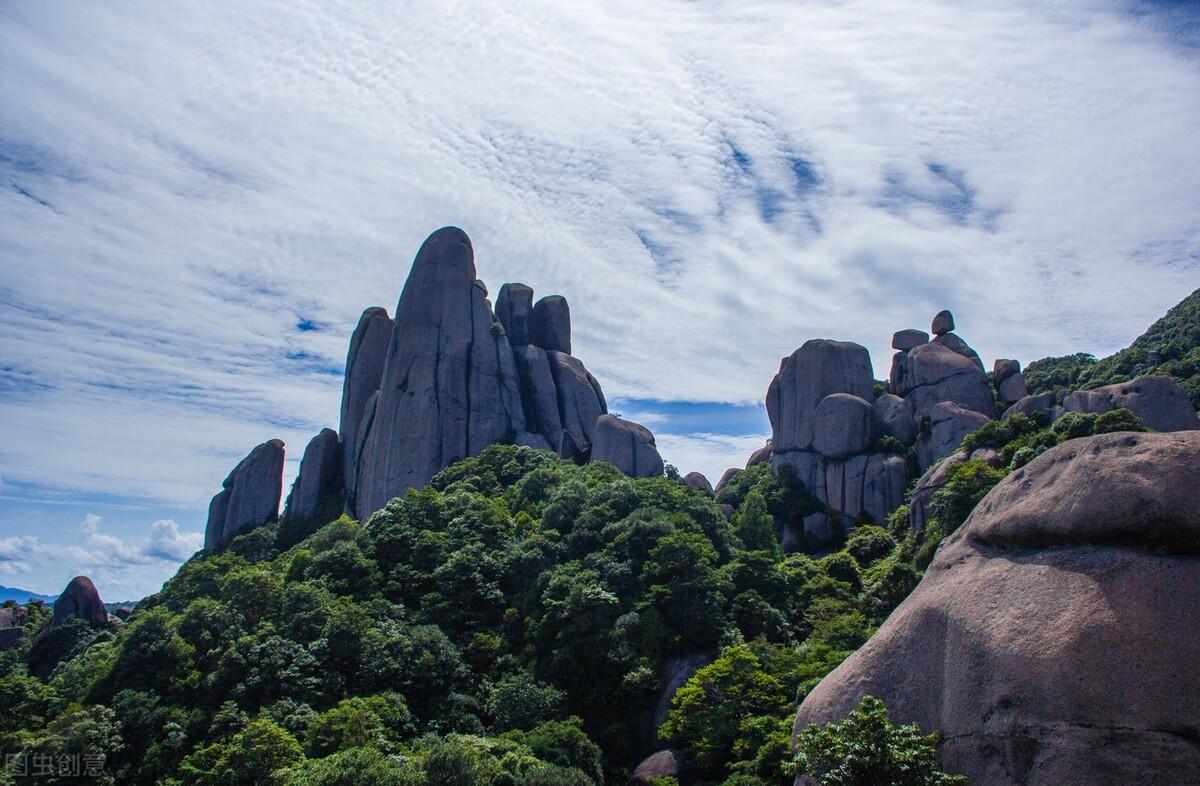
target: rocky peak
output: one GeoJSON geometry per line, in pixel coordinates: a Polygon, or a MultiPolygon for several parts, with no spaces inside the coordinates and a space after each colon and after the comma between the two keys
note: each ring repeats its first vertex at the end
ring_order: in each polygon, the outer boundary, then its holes
{"type": "Polygon", "coordinates": [[[284,461],[284,443],[276,438],[257,446],[232,470],[223,483],[223,489],[211,500],[205,536],[205,550],[211,551],[225,546],[243,531],[277,520],[282,487],[282,473],[284,461]]]}
{"type": "Polygon", "coordinates": [[[106,609],[92,580],[86,576],[77,576],[71,580],[55,601],[51,627],[57,627],[74,618],[83,619],[94,627],[101,627],[107,624],[108,617],[106,609]]]}

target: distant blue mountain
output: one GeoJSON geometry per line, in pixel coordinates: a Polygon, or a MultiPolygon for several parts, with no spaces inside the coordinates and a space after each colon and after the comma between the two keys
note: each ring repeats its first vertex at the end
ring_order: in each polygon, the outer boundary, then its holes
{"type": "Polygon", "coordinates": [[[54,601],[57,596],[53,595],[44,595],[36,593],[23,589],[0,586],[0,604],[10,599],[23,604],[33,600],[40,600],[48,603],[54,601]]]}

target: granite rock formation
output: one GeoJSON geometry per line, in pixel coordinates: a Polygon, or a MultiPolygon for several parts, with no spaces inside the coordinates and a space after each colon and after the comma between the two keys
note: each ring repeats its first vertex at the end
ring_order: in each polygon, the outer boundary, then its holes
{"type": "Polygon", "coordinates": [[[1200,432],[1158,434],[1126,432],[1072,440],[1046,452],[999,483],[941,548],[918,586],[868,642],[812,690],[799,708],[795,728],[843,718],[866,693],[882,698],[895,720],[942,731],[939,755],[945,769],[967,775],[972,784],[1173,784],[1191,782],[1200,768],[1200,671],[1189,667],[1200,659],[1200,488],[1194,470],[1200,463],[1200,432]]]}
{"type": "Polygon", "coordinates": [[[690,486],[700,490],[710,497],[714,495],[714,489],[706,476],[699,472],[694,471],[688,473],[682,477],[682,482],[690,486]]]}
{"type": "Polygon", "coordinates": [[[394,325],[383,307],[370,307],[363,312],[352,335],[345,368],[339,428],[340,440],[342,444],[342,476],[345,488],[347,513],[354,514],[359,461],[366,433],[369,429],[381,381],[389,343],[394,325]]]}
{"type": "Polygon", "coordinates": [[[70,619],[82,619],[94,627],[104,627],[108,621],[107,611],[93,582],[87,576],[77,576],[71,580],[55,601],[51,628],[59,627],[70,619]]]}
{"type": "Polygon", "coordinates": [[[571,320],[569,306],[565,298],[555,295],[542,297],[533,307],[530,319],[530,342],[548,351],[555,351],[571,355],[571,320]]]}
{"type": "Polygon", "coordinates": [[[211,551],[225,546],[243,531],[277,520],[282,488],[282,475],[284,459],[284,443],[276,438],[257,446],[235,467],[224,481],[222,490],[211,500],[205,534],[205,551],[211,551]]]}
{"type": "Polygon", "coordinates": [[[18,645],[25,634],[25,627],[28,617],[26,609],[18,604],[11,607],[0,607],[0,653],[14,648],[18,645]]]}
{"type": "Polygon", "coordinates": [[[874,386],[869,354],[865,348],[855,343],[816,339],[808,341],[785,360],[768,390],[766,406],[772,426],[772,465],[776,469],[789,464],[806,489],[830,509],[805,517],[802,533],[789,525],[781,535],[785,550],[817,551],[838,542],[863,515],[879,523],[902,502],[908,478],[905,460],[891,453],[875,450],[875,443],[886,427],[893,433],[915,432],[903,401],[888,400],[877,409],[872,403],[874,386]]]}
{"type": "Polygon", "coordinates": [[[1125,382],[1088,390],[1027,395],[1015,402],[1004,413],[1005,417],[1020,413],[1045,417],[1052,422],[1068,412],[1101,413],[1118,408],[1128,409],[1140,418],[1146,426],[1156,431],[1165,432],[1200,429],[1200,420],[1186,393],[1174,378],[1158,375],[1147,375],[1125,382]]]}
{"type": "Polygon", "coordinates": [[[623,473],[632,477],[653,477],[662,475],[664,470],[663,460],[657,450],[653,434],[642,425],[604,413],[596,421],[590,461],[606,461],[618,467],[623,473]]]}
{"type": "Polygon", "coordinates": [[[635,769],[633,775],[633,782],[642,786],[656,782],[662,779],[676,779],[682,771],[681,756],[675,751],[668,749],[652,754],[642,761],[635,769]]]}
{"type": "Polygon", "coordinates": [[[289,494],[285,508],[288,518],[297,522],[313,522],[323,504],[335,499],[339,502],[343,491],[343,476],[342,445],[336,431],[326,428],[313,438],[305,449],[297,478],[289,494]]]}
{"type": "Polygon", "coordinates": [[[1017,360],[1009,359],[999,359],[994,362],[992,377],[993,384],[998,392],[1000,400],[1006,404],[1010,405],[1029,395],[1020,364],[1017,360]]]}

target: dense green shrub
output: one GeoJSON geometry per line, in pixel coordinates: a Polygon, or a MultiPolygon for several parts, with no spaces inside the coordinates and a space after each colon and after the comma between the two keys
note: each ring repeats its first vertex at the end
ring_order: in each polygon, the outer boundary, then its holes
{"type": "Polygon", "coordinates": [[[925,735],[915,724],[898,726],[892,723],[882,701],[866,695],[844,721],[811,726],[800,732],[797,741],[796,770],[816,779],[821,786],[948,786],[967,783],[964,776],[946,774],[939,769],[936,751],[937,733],[925,735]]]}

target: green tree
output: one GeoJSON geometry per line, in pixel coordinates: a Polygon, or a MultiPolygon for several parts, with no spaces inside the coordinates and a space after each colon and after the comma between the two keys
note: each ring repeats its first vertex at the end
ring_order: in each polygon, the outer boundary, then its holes
{"type": "Polygon", "coordinates": [[[914,724],[897,726],[892,723],[882,701],[867,695],[843,722],[810,726],[802,731],[797,738],[796,770],[813,778],[822,786],[946,786],[967,783],[965,776],[944,774],[938,767],[936,749],[937,733],[926,735],[914,724]]]}

